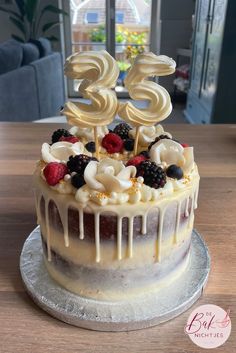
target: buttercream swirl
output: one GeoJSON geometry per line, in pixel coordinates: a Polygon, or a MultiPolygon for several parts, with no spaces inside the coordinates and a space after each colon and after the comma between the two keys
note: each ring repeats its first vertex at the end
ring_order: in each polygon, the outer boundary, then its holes
{"type": "MultiPolygon", "coordinates": [[[[172,138],[172,135],[169,133],[164,131],[163,126],[159,124],[155,126],[142,126],[140,127],[140,131],[138,139],[139,146],[145,147],[149,146],[149,144],[155,140],[155,138],[159,136],[164,134],[171,138],[172,138]]],[[[133,129],[129,131],[129,136],[133,138],[135,138],[136,134],[136,128],[133,129]]]]}
{"type": "Polygon", "coordinates": [[[116,95],[111,89],[115,86],[119,73],[118,65],[114,58],[106,51],[93,52],[92,50],[87,52],[75,53],[66,60],[65,67],[65,74],[72,79],[83,79],[79,87],[79,91],[84,98],[91,100],[91,104],[90,105],[80,102],[67,102],[63,111],[66,116],[69,124],[82,127],[92,127],[108,125],[113,120],[118,108],[118,103],[116,95]]]}
{"type": "Polygon", "coordinates": [[[192,171],[194,164],[193,147],[189,147],[183,148],[182,145],[170,139],[162,139],[154,144],[151,148],[149,153],[150,155],[150,159],[154,162],[158,164],[162,164],[166,167],[173,164],[177,165],[182,168],[185,174],[189,174],[192,171]]]}
{"type": "Polygon", "coordinates": [[[74,156],[82,153],[91,156],[91,153],[86,150],[84,146],[81,142],[77,142],[73,144],[69,142],[61,141],[60,141],[51,145],[51,146],[47,143],[43,143],[41,151],[43,161],[47,163],[53,162],[66,163],[68,160],[70,156],[74,156]]]}
{"type": "Polygon", "coordinates": [[[140,109],[134,106],[130,101],[120,105],[119,110],[119,115],[133,126],[137,127],[142,125],[147,126],[151,126],[155,123],[163,120],[171,113],[172,107],[169,94],[166,89],[159,85],[155,82],[147,80],[148,77],[153,76],[162,76],[172,74],[175,70],[175,63],[173,59],[163,55],[158,56],[150,52],[148,53],[144,53],[137,56],[134,63],[129,71],[124,83],[129,92],[130,97],[135,100],[148,100],[150,103],[148,108],[140,109]]]}

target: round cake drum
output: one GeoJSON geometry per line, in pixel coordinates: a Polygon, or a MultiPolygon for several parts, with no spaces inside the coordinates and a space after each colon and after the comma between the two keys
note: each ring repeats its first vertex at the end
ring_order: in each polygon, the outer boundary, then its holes
{"type": "Polygon", "coordinates": [[[192,242],[190,256],[190,262],[188,267],[183,274],[168,286],[159,290],[155,294],[151,293],[140,298],[124,301],[114,302],[98,301],[78,296],[60,287],[49,275],[45,267],[42,253],[42,249],[39,226],[29,236],[25,242],[21,255],[20,262],[20,267],[22,278],[28,292],[34,301],[43,309],[53,316],[67,323],[88,329],[104,331],[121,331],[134,330],[153,326],[171,319],[185,311],[199,298],[206,283],[210,269],[210,257],[206,246],[198,233],[194,230],[192,234],[192,242]]]}

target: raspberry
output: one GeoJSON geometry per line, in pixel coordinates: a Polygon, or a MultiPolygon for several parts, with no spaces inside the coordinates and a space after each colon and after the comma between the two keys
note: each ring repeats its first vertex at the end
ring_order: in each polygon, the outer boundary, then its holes
{"type": "Polygon", "coordinates": [[[85,147],[87,150],[88,151],[92,153],[96,152],[96,149],[95,142],[91,141],[92,142],[88,142],[85,146],[85,147]]]}
{"type": "Polygon", "coordinates": [[[102,140],[102,147],[104,147],[107,151],[109,154],[116,153],[120,152],[122,150],[123,146],[123,141],[121,138],[121,137],[114,133],[108,133],[107,136],[106,134],[102,140]]]}
{"type": "Polygon", "coordinates": [[[189,144],[185,143],[181,143],[182,147],[187,148],[185,147],[189,147],[189,144]]]}
{"type": "Polygon", "coordinates": [[[58,142],[59,140],[62,136],[67,137],[72,136],[68,130],[63,129],[59,129],[55,131],[54,132],[52,136],[52,144],[58,142]]]}
{"type": "Polygon", "coordinates": [[[124,140],[124,149],[127,151],[133,151],[134,147],[134,139],[129,138],[129,139],[124,140]]]}
{"type": "Polygon", "coordinates": [[[52,163],[48,163],[46,167],[44,168],[43,173],[48,184],[52,186],[56,185],[60,180],[64,178],[64,176],[68,173],[68,169],[67,166],[61,163],[55,162],[50,162],[52,163]]]}
{"type": "Polygon", "coordinates": [[[139,156],[136,156],[132,158],[129,160],[128,161],[126,165],[127,166],[128,166],[132,165],[136,167],[142,162],[146,160],[146,157],[142,155],[137,155],[139,156]]]}
{"type": "Polygon", "coordinates": [[[119,124],[115,127],[113,132],[119,136],[124,140],[125,139],[129,138],[129,134],[128,134],[129,132],[132,128],[126,123],[121,123],[119,124]]]}
{"type": "Polygon", "coordinates": [[[93,160],[97,160],[98,159],[82,154],[81,154],[74,156],[75,157],[71,156],[69,157],[69,161],[67,162],[67,166],[70,172],[70,173],[75,172],[81,175],[83,175],[85,169],[89,162],[93,160]]]}
{"type": "Polygon", "coordinates": [[[148,147],[148,150],[152,149],[151,148],[154,144],[162,139],[172,139],[167,135],[161,135],[157,137],[156,137],[154,141],[152,141],[148,147]]]}
{"type": "Polygon", "coordinates": [[[73,136],[68,136],[64,137],[66,136],[61,136],[59,140],[59,141],[63,141],[72,143],[73,144],[80,141],[79,140],[77,137],[73,136]]]}
{"type": "Polygon", "coordinates": [[[182,178],[183,178],[183,171],[179,166],[175,165],[171,165],[167,168],[166,172],[167,176],[171,178],[177,179],[178,180],[182,178]]]}
{"type": "Polygon", "coordinates": [[[76,174],[72,176],[71,181],[72,185],[76,188],[78,189],[78,188],[82,187],[85,183],[85,181],[83,175],[77,174],[76,174]]]}
{"type": "Polygon", "coordinates": [[[150,160],[146,160],[142,162],[137,166],[137,170],[136,177],[142,176],[144,179],[144,184],[156,189],[164,187],[166,183],[166,174],[164,170],[154,162],[151,162],[150,160]]]}

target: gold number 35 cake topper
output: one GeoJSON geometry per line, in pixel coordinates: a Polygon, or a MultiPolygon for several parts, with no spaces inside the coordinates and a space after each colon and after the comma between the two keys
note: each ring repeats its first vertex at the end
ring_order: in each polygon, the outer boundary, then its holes
{"type": "Polygon", "coordinates": [[[79,102],[70,102],[66,103],[63,113],[67,116],[68,123],[82,127],[90,127],[94,128],[94,132],[97,155],[98,157],[98,147],[97,126],[102,126],[110,124],[117,113],[126,121],[136,128],[136,132],[134,152],[136,155],[139,135],[139,130],[142,125],[147,126],[151,126],[165,119],[171,113],[172,107],[169,94],[165,88],[152,81],[147,79],[152,76],[163,76],[171,74],[175,71],[175,63],[173,59],[163,55],[158,56],[152,53],[144,53],[137,56],[124,82],[131,98],[135,100],[147,100],[149,103],[148,107],[141,109],[136,107],[130,102],[122,103],[118,104],[117,98],[115,92],[110,89],[115,86],[119,73],[118,65],[113,57],[105,51],[96,52],[90,51],[86,52],[77,53],[68,58],[65,65],[65,73],[69,78],[76,79],[84,79],[80,85],[79,90],[83,97],[92,100],[90,105],[79,102]]]}

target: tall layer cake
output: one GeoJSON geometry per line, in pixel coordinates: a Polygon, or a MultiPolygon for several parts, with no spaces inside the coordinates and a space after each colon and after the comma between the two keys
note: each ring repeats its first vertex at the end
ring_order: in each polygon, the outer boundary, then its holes
{"type": "MultiPolygon", "coordinates": [[[[99,110],[98,98],[94,103],[91,96],[92,106],[72,106],[71,102],[63,109],[70,123],[77,125],[68,130],[60,129],[53,132],[51,142],[42,144],[42,156],[37,165],[34,177],[37,216],[41,231],[43,252],[46,266],[51,277],[63,287],[72,292],[85,297],[100,300],[116,301],[144,295],[148,292],[158,290],[177,278],[188,266],[194,217],[194,210],[197,206],[199,176],[193,155],[193,148],[182,141],[177,141],[159,124],[140,125],[135,116],[147,116],[146,121],[157,107],[153,104],[140,113],[135,106],[119,105],[112,107],[114,91],[109,99],[111,115],[118,113],[127,122],[120,122],[110,131],[104,123],[96,126],[88,125],[89,117],[96,116],[93,109],[99,110]],[[88,118],[80,118],[87,113],[88,118]],[[77,118],[80,123],[75,124],[77,118]]],[[[155,59],[164,71],[174,63],[169,58],[148,53],[146,57],[137,59],[139,65],[141,60],[153,67],[153,62],[147,58],[155,59]]],[[[82,70],[83,76],[77,74],[77,78],[89,77],[86,82],[81,84],[83,93],[94,95],[91,84],[95,69],[82,70]]],[[[66,69],[80,68],[82,54],[68,58],[66,69]]],[[[162,105],[168,105],[160,116],[168,115],[170,111],[170,100],[163,100],[162,105]]],[[[136,68],[131,68],[126,81],[128,89],[133,90],[129,83],[136,68]]],[[[104,51],[105,56],[114,64],[114,60],[104,51]]],[[[153,103],[154,86],[150,92],[153,103]]],[[[160,86],[148,80],[147,84],[155,85],[160,86]]],[[[95,76],[97,80],[101,72],[95,76]]],[[[160,99],[155,103],[160,105],[160,99]]],[[[109,112],[104,118],[109,118],[109,112]]]]}

